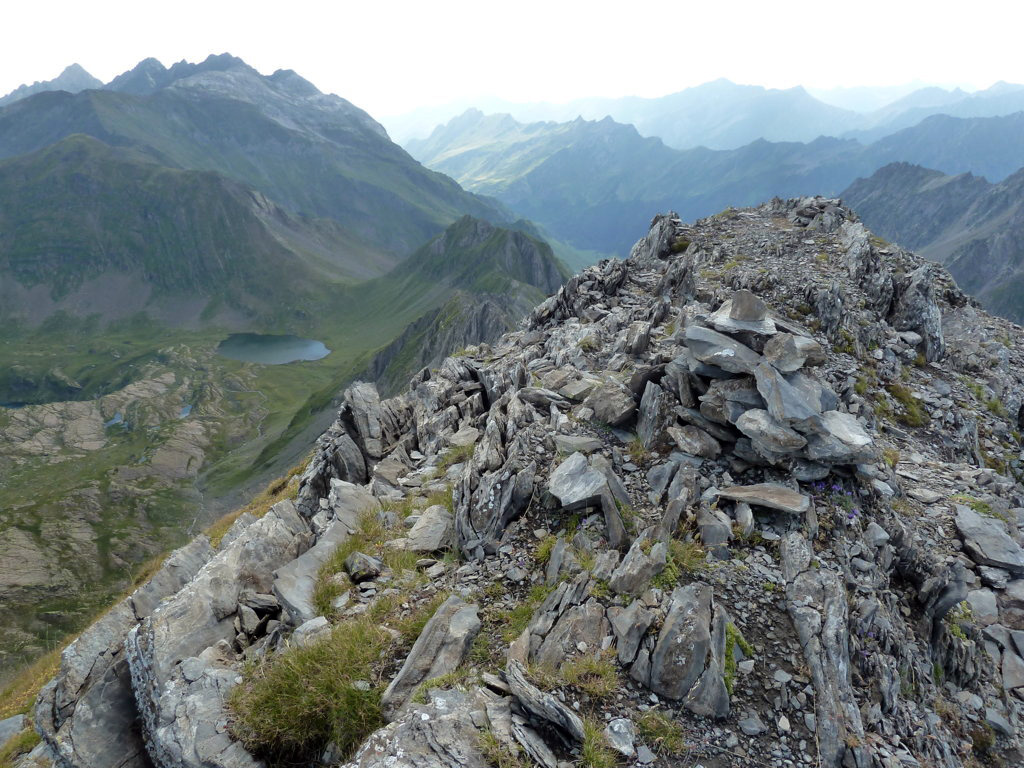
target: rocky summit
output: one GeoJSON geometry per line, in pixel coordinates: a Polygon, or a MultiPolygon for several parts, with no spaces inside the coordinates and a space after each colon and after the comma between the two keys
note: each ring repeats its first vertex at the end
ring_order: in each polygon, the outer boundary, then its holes
{"type": "Polygon", "coordinates": [[[420,371],[399,396],[383,400],[372,383],[353,384],[288,499],[258,518],[243,514],[215,546],[203,536],[170,556],[158,573],[64,650],[60,673],[44,687],[32,716],[44,741],[21,763],[79,768],[235,768],[300,764],[363,768],[447,766],[825,766],[829,768],[940,768],[1022,764],[1024,693],[1024,465],[1024,330],[984,313],[939,266],[876,240],[840,201],[814,198],[770,203],[685,224],[672,214],[658,216],[625,261],[607,260],[572,277],[514,332],[420,371]]]}

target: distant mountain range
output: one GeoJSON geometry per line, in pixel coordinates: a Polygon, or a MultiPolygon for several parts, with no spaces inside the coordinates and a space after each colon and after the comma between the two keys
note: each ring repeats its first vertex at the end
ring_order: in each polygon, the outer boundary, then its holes
{"type": "Polygon", "coordinates": [[[820,138],[808,143],[755,141],[736,150],[673,149],[657,138],[645,138],[633,127],[610,120],[521,124],[508,115],[487,115],[472,109],[435,130],[427,140],[408,142],[409,152],[428,166],[452,176],[469,190],[495,198],[517,214],[529,218],[578,248],[624,256],[632,243],[632,234],[649,219],[651,211],[674,209],[686,220],[713,214],[730,205],[753,205],[772,197],[838,193],[859,176],[866,176],[888,163],[901,160],[927,165],[951,173],[970,171],[998,180],[1015,171],[1024,155],[1024,113],[995,118],[960,119],[937,115],[867,146],[851,139],[820,138]]]}
{"type": "MultiPolygon", "coordinates": [[[[182,62],[168,68],[149,58],[103,87],[74,93],[62,90],[31,93],[0,109],[0,158],[10,158],[0,169],[0,198],[9,201],[1,216],[13,226],[0,235],[0,273],[13,277],[2,312],[9,317],[23,309],[33,315],[60,308],[90,309],[107,294],[112,273],[135,281],[134,302],[112,306],[141,308],[138,296],[189,295],[194,310],[183,321],[204,310],[202,299],[219,299],[227,313],[274,314],[282,304],[272,297],[308,295],[313,283],[364,279],[384,274],[447,225],[466,214],[502,222],[507,215],[489,202],[466,192],[449,178],[426,169],[389,140],[384,129],[361,110],[337,96],[326,96],[293,72],[281,70],[265,78],[238,58],[221,54],[197,64],[182,62]],[[47,285],[46,301],[39,301],[34,285],[47,285]]],[[[70,69],[50,85],[66,83],[70,69]]]]}
{"type": "Polygon", "coordinates": [[[961,117],[1000,117],[1024,110],[1024,85],[998,83],[985,90],[973,93],[930,86],[909,91],[897,90],[862,89],[852,94],[817,98],[801,87],[780,90],[737,84],[721,79],[657,98],[634,97],[581,99],[562,104],[538,103],[515,103],[497,99],[486,99],[443,106],[423,108],[383,120],[391,136],[402,145],[428,137],[436,126],[444,124],[471,107],[489,113],[507,113],[520,122],[568,122],[580,117],[589,121],[610,117],[617,122],[634,125],[643,137],[656,137],[672,148],[735,149],[759,139],[775,142],[809,142],[821,136],[858,139],[865,144],[917,124],[929,116],[940,114],[961,117]],[[835,104],[858,105],[862,111],[840,107],[835,104]]]}
{"type": "Polygon", "coordinates": [[[881,168],[870,177],[857,180],[843,192],[843,198],[857,210],[867,226],[878,234],[946,265],[962,288],[976,297],[992,311],[1024,324],[1024,168],[995,185],[968,173],[953,176],[907,163],[895,163],[881,168]]]}

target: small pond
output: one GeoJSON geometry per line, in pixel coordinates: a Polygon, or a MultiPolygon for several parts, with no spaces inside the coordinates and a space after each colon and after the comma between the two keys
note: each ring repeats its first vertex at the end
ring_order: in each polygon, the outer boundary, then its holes
{"type": "Polygon", "coordinates": [[[285,364],[293,362],[318,360],[330,354],[330,350],[320,341],[302,338],[291,335],[274,335],[242,333],[231,335],[217,346],[217,352],[228,359],[271,365],[285,364]]]}

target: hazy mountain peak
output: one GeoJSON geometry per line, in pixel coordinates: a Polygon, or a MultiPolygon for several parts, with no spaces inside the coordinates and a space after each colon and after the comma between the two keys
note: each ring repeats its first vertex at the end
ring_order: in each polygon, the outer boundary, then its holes
{"type": "Polygon", "coordinates": [[[66,91],[72,93],[77,93],[83,90],[102,87],[102,82],[91,75],[80,64],[74,63],[65,68],[56,78],[48,81],[38,81],[30,85],[23,85],[0,99],[0,105],[11,103],[40,92],[51,91],[66,91]]]}

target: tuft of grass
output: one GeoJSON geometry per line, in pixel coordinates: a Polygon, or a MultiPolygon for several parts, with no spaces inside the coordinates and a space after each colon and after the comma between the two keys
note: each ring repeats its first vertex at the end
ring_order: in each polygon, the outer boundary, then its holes
{"type": "Polygon", "coordinates": [[[367,616],[338,625],[329,635],[306,647],[293,647],[249,664],[243,672],[243,681],[230,693],[231,731],[250,751],[273,763],[305,762],[316,758],[328,742],[333,742],[345,756],[350,755],[369,734],[385,722],[380,705],[381,687],[372,685],[368,691],[356,686],[356,681],[373,681],[373,665],[390,644],[390,635],[367,616]]]}
{"type": "Polygon", "coordinates": [[[34,729],[28,727],[10,739],[0,750],[0,768],[11,768],[20,757],[28,753],[40,743],[41,739],[34,729]]]}
{"type": "Polygon", "coordinates": [[[604,652],[596,654],[588,654],[576,657],[562,664],[560,673],[565,683],[575,687],[594,699],[606,699],[619,689],[618,668],[610,653],[604,652]]]}
{"type": "Polygon", "coordinates": [[[586,717],[584,721],[584,739],[580,751],[580,765],[584,768],[615,768],[619,761],[618,755],[608,743],[601,725],[586,717]]]}
{"type": "Polygon", "coordinates": [[[518,604],[507,615],[501,633],[503,639],[507,642],[512,642],[519,637],[529,624],[535,610],[547,597],[554,588],[553,586],[535,585],[531,589],[526,599],[518,604]]]}
{"type": "Polygon", "coordinates": [[[298,476],[304,471],[309,459],[308,455],[299,463],[293,467],[283,476],[269,483],[265,489],[258,494],[246,505],[224,515],[208,527],[205,532],[214,547],[218,547],[220,543],[234,522],[243,514],[247,512],[258,518],[263,517],[273,505],[283,500],[294,497],[298,487],[292,483],[292,479],[298,476]]]}
{"type": "Polygon", "coordinates": [[[486,730],[479,733],[477,746],[488,764],[494,768],[530,768],[532,762],[522,757],[521,749],[516,743],[514,750],[503,742],[490,730],[486,730]]]}
{"type": "Polygon", "coordinates": [[[685,252],[691,242],[688,238],[681,236],[674,240],[671,246],[671,252],[674,254],[679,254],[685,252]]]}
{"type": "Polygon", "coordinates": [[[891,396],[900,404],[902,410],[897,416],[897,420],[908,426],[915,427],[921,427],[929,423],[930,419],[919,399],[915,398],[908,388],[898,383],[892,383],[886,387],[891,396]]]}
{"type": "Polygon", "coordinates": [[[438,467],[441,472],[446,472],[450,467],[468,461],[472,456],[477,444],[472,444],[464,446],[453,446],[448,449],[441,459],[439,463],[438,467]]]}
{"type": "Polygon", "coordinates": [[[552,535],[548,535],[537,544],[534,555],[535,559],[538,563],[545,564],[549,562],[553,548],[557,542],[557,538],[552,535]]]}
{"type": "Polygon", "coordinates": [[[632,462],[638,465],[642,465],[649,457],[649,453],[638,436],[633,437],[627,446],[627,452],[632,462]]]}
{"type": "Polygon", "coordinates": [[[687,748],[682,727],[665,714],[653,709],[642,713],[636,722],[638,732],[646,743],[657,753],[678,756],[685,752],[687,748]]]}
{"type": "Polygon", "coordinates": [[[56,675],[60,667],[62,647],[51,651],[37,659],[17,674],[0,692],[0,720],[20,714],[29,714],[42,686],[56,675]]]}
{"type": "Polygon", "coordinates": [[[898,462],[900,458],[900,452],[894,448],[887,448],[883,450],[882,457],[885,464],[890,468],[895,466],[898,462]]]}
{"type": "Polygon", "coordinates": [[[447,690],[459,688],[464,689],[472,674],[468,667],[461,666],[454,671],[438,677],[429,679],[420,684],[410,698],[413,703],[427,704],[427,692],[432,689],[440,689],[447,690]]]}

